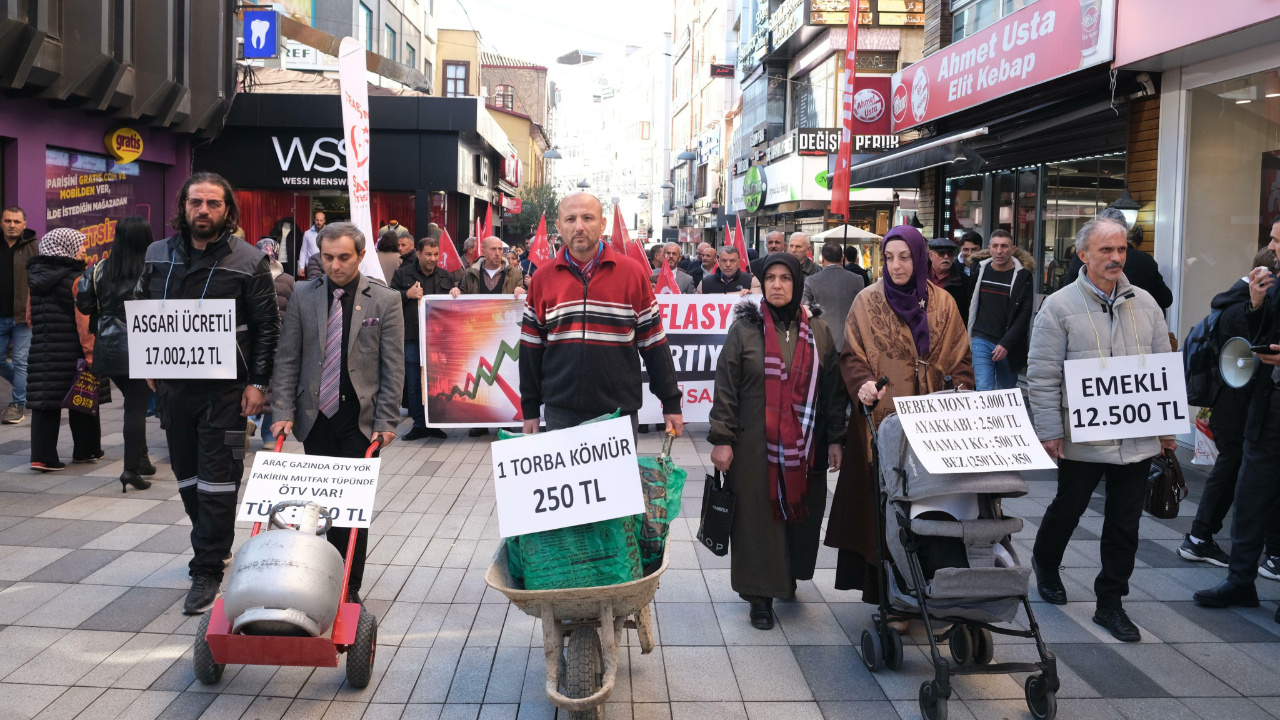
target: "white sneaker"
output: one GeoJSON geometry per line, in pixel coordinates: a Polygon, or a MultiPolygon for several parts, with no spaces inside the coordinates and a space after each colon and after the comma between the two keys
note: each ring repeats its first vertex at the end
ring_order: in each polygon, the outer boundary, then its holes
{"type": "Polygon", "coordinates": [[[1259,575],[1272,580],[1280,581],[1280,557],[1274,556],[1266,556],[1265,560],[1260,564],[1258,571],[1259,575]]]}

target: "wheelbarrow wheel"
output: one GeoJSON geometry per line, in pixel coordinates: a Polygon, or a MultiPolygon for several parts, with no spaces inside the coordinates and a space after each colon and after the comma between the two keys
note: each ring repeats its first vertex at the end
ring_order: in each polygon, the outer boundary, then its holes
{"type": "MultiPolygon", "coordinates": [[[[592,627],[582,627],[570,632],[566,654],[565,690],[564,695],[573,699],[586,698],[598,692],[601,686],[602,651],[598,632],[592,627]]],[[[570,720],[603,720],[603,705],[588,711],[567,713],[570,720]]]]}
{"type": "Polygon", "coordinates": [[[347,651],[347,682],[355,688],[364,688],[369,684],[375,660],[377,639],[377,619],[373,614],[361,608],[354,641],[347,651]]]}
{"type": "Polygon", "coordinates": [[[216,663],[214,659],[206,637],[210,621],[211,613],[207,611],[202,617],[198,627],[194,646],[193,663],[195,676],[202,683],[211,685],[217,683],[222,677],[225,665],[216,663]]]}

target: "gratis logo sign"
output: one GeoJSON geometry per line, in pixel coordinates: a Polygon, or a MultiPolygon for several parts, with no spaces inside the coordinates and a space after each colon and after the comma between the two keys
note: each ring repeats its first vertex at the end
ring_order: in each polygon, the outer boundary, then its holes
{"type": "Polygon", "coordinates": [[[275,58],[278,54],[278,14],[272,10],[248,10],[243,13],[243,40],[244,58],[249,59],[275,58]]]}

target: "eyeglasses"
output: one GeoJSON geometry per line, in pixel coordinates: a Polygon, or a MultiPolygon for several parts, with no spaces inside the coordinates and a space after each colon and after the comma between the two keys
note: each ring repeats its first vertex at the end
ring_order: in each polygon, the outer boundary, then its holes
{"type": "Polygon", "coordinates": [[[206,206],[209,210],[214,211],[221,209],[224,205],[223,201],[215,199],[205,200],[198,198],[189,198],[187,201],[187,207],[193,210],[199,209],[202,206],[206,206]]]}

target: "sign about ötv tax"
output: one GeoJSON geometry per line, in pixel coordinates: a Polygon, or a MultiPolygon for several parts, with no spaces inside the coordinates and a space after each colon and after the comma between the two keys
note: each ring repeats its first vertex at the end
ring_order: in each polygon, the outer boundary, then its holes
{"type": "MultiPolygon", "coordinates": [[[[277,503],[297,500],[314,502],[325,508],[323,515],[332,518],[333,527],[369,528],[373,517],[380,463],[380,458],[345,458],[321,456],[309,456],[259,451],[256,456],[237,515],[236,521],[267,522],[272,508],[277,503]]],[[[298,507],[283,509],[278,516],[283,522],[294,524],[298,507]]]]}
{"type": "Polygon", "coordinates": [[[237,359],[235,301],[230,299],[169,300],[135,300],[125,302],[128,327],[129,371],[131,379],[233,379],[237,377],[237,359]]]}
{"type": "MultiPolygon", "coordinates": [[[[730,326],[734,322],[735,308],[744,298],[734,294],[710,294],[706,295],[658,295],[657,300],[682,395],[684,422],[708,422],[714,395],[714,383],[718,359],[730,326]]],[[[642,369],[644,392],[644,404],[638,415],[641,424],[659,424],[663,422],[661,402],[648,391],[649,375],[642,369]]],[[[747,298],[759,302],[761,295],[748,295],[747,298]]]]}
{"type": "Polygon", "coordinates": [[[908,443],[929,473],[945,474],[1052,469],[1055,465],[1044,450],[1030,421],[1020,389],[893,398],[908,443]]]}
{"type": "Polygon", "coordinates": [[[631,422],[626,416],[610,420],[495,442],[491,447],[500,537],[504,538],[606,520],[644,512],[644,501],[631,422]]]}
{"type": "Polygon", "coordinates": [[[1073,443],[1181,434],[1190,430],[1182,353],[1155,354],[1071,360],[1064,363],[1070,438],[1073,443]]]}

